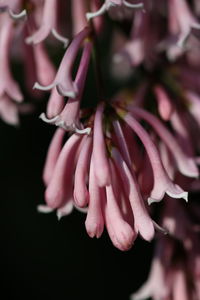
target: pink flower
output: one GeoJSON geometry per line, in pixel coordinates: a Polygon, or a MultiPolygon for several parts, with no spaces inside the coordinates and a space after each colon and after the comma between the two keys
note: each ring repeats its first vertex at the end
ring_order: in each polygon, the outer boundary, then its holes
{"type": "Polygon", "coordinates": [[[46,114],[41,114],[41,119],[50,124],[53,124],[64,129],[68,131],[74,131],[78,133],[90,133],[90,128],[83,129],[79,121],[80,109],[80,103],[82,96],[83,92],[89,64],[92,46],[91,42],[86,42],[84,46],[82,57],[76,77],[74,85],[78,88],[79,94],[74,98],[69,98],[66,104],[62,110],[63,105],[63,101],[61,97],[57,93],[56,89],[54,88],[50,97],[47,110],[47,114],[54,116],[49,119],[44,115],[46,114]]]}
{"type": "Polygon", "coordinates": [[[9,14],[12,19],[17,20],[26,17],[27,13],[26,14],[26,10],[22,10],[22,11],[18,13],[22,6],[22,1],[20,0],[1,0],[0,3],[0,10],[1,12],[8,11],[9,14]]]}
{"type": "Polygon", "coordinates": [[[12,20],[6,15],[5,15],[1,21],[2,25],[0,33],[0,97],[2,97],[6,93],[9,97],[17,102],[22,102],[23,100],[23,96],[20,90],[19,86],[15,80],[13,79],[10,68],[10,52],[12,40],[12,38],[14,34],[14,24],[12,20]]]}
{"type": "Polygon", "coordinates": [[[164,196],[166,192],[169,196],[176,198],[184,198],[187,202],[188,193],[183,191],[178,185],[173,184],[164,168],[158,151],[156,147],[153,143],[151,139],[145,131],[137,121],[128,113],[124,118],[124,119],[129,125],[136,133],[141,140],[149,156],[149,157],[153,171],[154,177],[154,186],[150,196],[148,200],[150,204],[151,203],[155,201],[160,201],[164,196]]]}
{"type": "Polygon", "coordinates": [[[188,39],[189,35],[195,33],[196,30],[200,30],[200,25],[197,20],[192,14],[186,0],[170,0],[169,3],[169,7],[173,12],[174,17],[174,21],[176,24],[176,30],[179,35],[177,44],[179,47],[183,47],[188,39]]]}
{"type": "Polygon", "coordinates": [[[67,97],[74,98],[79,95],[79,91],[76,83],[73,82],[71,73],[74,62],[82,43],[88,36],[90,32],[90,28],[86,27],[76,36],[70,45],[65,54],[62,60],[53,83],[47,86],[43,86],[36,82],[34,86],[34,88],[40,89],[45,91],[50,90],[55,87],[57,88],[58,92],[62,95],[67,97]]]}
{"type": "Polygon", "coordinates": [[[64,44],[64,47],[67,47],[68,43],[68,39],[65,38],[58,33],[56,28],[56,24],[57,20],[56,21],[57,15],[57,1],[55,0],[45,0],[44,3],[43,14],[41,23],[39,28],[35,33],[25,39],[28,44],[34,43],[32,44],[36,44],[39,43],[45,40],[50,33],[52,33],[55,38],[60,41],[64,44]]]}

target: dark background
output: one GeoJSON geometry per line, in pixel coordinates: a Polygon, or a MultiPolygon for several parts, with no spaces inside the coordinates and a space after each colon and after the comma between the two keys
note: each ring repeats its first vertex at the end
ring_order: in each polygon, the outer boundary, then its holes
{"type": "Polygon", "coordinates": [[[58,221],[54,213],[45,215],[38,213],[36,209],[37,205],[43,203],[44,188],[41,177],[43,165],[46,153],[53,131],[53,127],[43,123],[38,118],[41,108],[32,115],[23,117],[19,128],[12,127],[0,122],[0,135],[1,139],[0,158],[0,243],[1,255],[0,272],[1,276],[0,285],[1,292],[6,294],[2,299],[29,299],[33,297],[37,299],[68,299],[72,300],[87,299],[103,300],[118,299],[128,300],[130,294],[140,286],[148,274],[150,258],[152,253],[152,246],[138,238],[134,247],[129,252],[123,253],[113,247],[105,232],[99,240],[88,238],[84,227],[85,215],[76,210],[69,216],[58,221]]]}

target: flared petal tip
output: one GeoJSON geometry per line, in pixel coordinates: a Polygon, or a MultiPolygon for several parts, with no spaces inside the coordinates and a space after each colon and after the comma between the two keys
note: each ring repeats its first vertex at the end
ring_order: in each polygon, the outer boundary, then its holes
{"type": "Polygon", "coordinates": [[[55,85],[57,84],[53,83],[47,86],[40,85],[38,82],[36,82],[33,87],[33,89],[38,89],[39,90],[46,91],[50,90],[55,87],[55,85]]]}
{"type": "Polygon", "coordinates": [[[47,214],[52,212],[55,210],[46,205],[39,205],[38,204],[37,209],[38,212],[47,214]]]}
{"type": "Polygon", "coordinates": [[[46,114],[45,113],[41,113],[39,117],[41,120],[49,124],[55,124],[56,122],[59,118],[59,116],[56,116],[52,118],[47,118],[46,114]]]}
{"type": "Polygon", "coordinates": [[[90,12],[86,13],[86,19],[89,21],[94,18],[100,16],[104,14],[107,10],[106,4],[104,3],[98,11],[94,12],[90,12]]]}
{"type": "Polygon", "coordinates": [[[60,84],[57,84],[56,86],[58,93],[62,96],[74,99],[78,96],[78,89],[76,85],[74,84],[72,89],[68,90],[63,88],[60,84]]]}
{"type": "MultiPolygon", "coordinates": [[[[188,201],[188,192],[186,192],[182,190],[182,192],[178,193],[173,193],[170,191],[168,191],[166,192],[168,196],[171,196],[169,197],[180,199],[181,198],[185,200],[187,203],[188,201]]],[[[178,186],[177,186],[178,188],[180,187],[178,186]]]]}
{"type": "Polygon", "coordinates": [[[156,203],[161,201],[162,200],[158,200],[152,197],[150,197],[147,199],[148,205],[151,205],[152,203],[156,203]]]}
{"type": "Polygon", "coordinates": [[[70,201],[66,204],[64,204],[66,205],[58,209],[56,214],[59,221],[60,221],[62,217],[69,215],[72,211],[74,206],[73,207],[73,203],[74,202],[70,201]]]}
{"type": "Polygon", "coordinates": [[[127,8],[138,9],[143,9],[144,8],[144,4],[142,2],[140,3],[134,4],[130,3],[125,0],[123,2],[123,3],[127,8]]]}
{"type": "Polygon", "coordinates": [[[11,9],[8,10],[8,11],[11,18],[15,20],[19,20],[24,19],[27,17],[27,13],[26,10],[24,10],[18,14],[13,13],[11,9]]]}
{"type": "Polygon", "coordinates": [[[67,47],[69,43],[69,39],[66,38],[59,34],[56,30],[56,29],[53,28],[51,31],[53,36],[59,41],[63,43],[64,48],[68,48],[67,47]]]}
{"type": "Polygon", "coordinates": [[[75,132],[79,134],[85,134],[90,135],[92,129],[90,128],[92,127],[89,127],[81,129],[75,128],[75,132]]]}

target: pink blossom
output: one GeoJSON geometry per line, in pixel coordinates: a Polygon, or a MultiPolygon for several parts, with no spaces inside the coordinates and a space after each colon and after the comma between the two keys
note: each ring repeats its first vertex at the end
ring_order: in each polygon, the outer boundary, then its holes
{"type": "Polygon", "coordinates": [[[61,62],[60,66],[58,70],[55,78],[53,82],[47,86],[43,86],[36,82],[34,86],[34,88],[35,88],[46,91],[46,90],[50,90],[55,87],[56,87],[59,93],[64,96],[74,98],[79,94],[79,91],[76,83],[73,82],[71,73],[74,62],[82,43],[88,36],[90,32],[90,28],[86,27],[76,36],[70,45],[65,54],[61,62]]]}
{"type": "Polygon", "coordinates": [[[13,34],[14,34],[14,24],[12,20],[6,15],[5,15],[1,21],[2,23],[2,27],[0,33],[0,71],[1,69],[0,76],[0,97],[6,94],[13,100],[17,101],[18,102],[22,102],[23,100],[23,96],[17,83],[13,78],[11,72],[9,62],[10,64],[10,56],[9,58],[11,46],[13,34]]]}
{"type": "Polygon", "coordinates": [[[86,42],[84,47],[82,56],[78,71],[76,76],[75,83],[79,91],[79,95],[76,96],[75,99],[71,98],[68,99],[67,103],[62,110],[63,102],[61,97],[59,96],[54,88],[52,92],[51,97],[48,104],[47,113],[53,115],[53,118],[48,119],[44,114],[40,115],[41,119],[50,124],[53,124],[62,128],[68,131],[74,131],[78,133],[90,133],[90,128],[83,129],[79,121],[80,103],[82,96],[88,69],[92,46],[90,42],[86,42]]]}
{"type": "Polygon", "coordinates": [[[1,0],[0,3],[0,11],[8,11],[9,14],[12,19],[17,20],[26,17],[27,13],[26,14],[26,10],[22,10],[21,12],[17,12],[21,9],[22,3],[22,1],[20,0],[1,0]]]}
{"type": "Polygon", "coordinates": [[[60,41],[64,44],[64,47],[67,47],[68,43],[68,39],[65,38],[58,33],[56,28],[56,24],[57,20],[56,21],[57,15],[57,1],[55,0],[45,0],[44,3],[43,15],[39,29],[33,34],[25,39],[28,44],[34,43],[32,44],[36,44],[39,43],[46,39],[49,34],[52,33],[54,37],[60,41]]]}

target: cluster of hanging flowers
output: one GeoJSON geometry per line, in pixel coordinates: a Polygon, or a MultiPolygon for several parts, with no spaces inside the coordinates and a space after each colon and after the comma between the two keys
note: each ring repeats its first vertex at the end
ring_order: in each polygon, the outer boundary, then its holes
{"type": "Polygon", "coordinates": [[[200,6],[199,0],[143,0],[67,1],[45,0],[17,1],[12,0],[6,1],[1,0],[0,5],[0,116],[8,123],[15,124],[19,123],[18,112],[23,111],[23,95],[19,85],[12,74],[10,63],[18,54],[24,67],[26,89],[35,96],[39,96],[47,90],[50,94],[46,111],[39,116],[46,123],[57,126],[48,151],[43,174],[45,186],[45,204],[38,207],[39,212],[56,212],[59,219],[71,212],[74,207],[86,213],[85,227],[89,236],[99,238],[106,229],[114,246],[123,251],[129,250],[133,245],[138,235],[150,242],[158,230],[158,240],[149,280],[131,299],[137,300],[152,296],[154,300],[179,299],[200,299],[199,262],[200,247],[198,239],[198,226],[192,222],[199,217],[199,207],[191,200],[185,205],[184,200],[188,202],[188,192],[200,191],[199,170],[198,171],[200,144],[200,6]],[[102,61],[98,50],[107,30],[112,40],[107,45],[110,58],[110,75],[116,82],[120,82],[120,88],[110,97],[106,96],[104,77],[107,67],[102,61]],[[87,109],[82,107],[90,64],[94,64],[95,87],[98,99],[90,102],[98,103],[87,109]],[[51,61],[46,46],[53,49],[56,42],[56,46],[66,48],[57,70],[51,61]],[[165,203],[160,220],[155,220],[149,209],[150,205],[161,200],[165,203]],[[182,255],[176,260],[177,252],[181,249],[182,255]]]}

